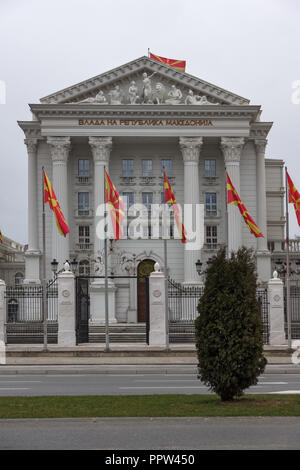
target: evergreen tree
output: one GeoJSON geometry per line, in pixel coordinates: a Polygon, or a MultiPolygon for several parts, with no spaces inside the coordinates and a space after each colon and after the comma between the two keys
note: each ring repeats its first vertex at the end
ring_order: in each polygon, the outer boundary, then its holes
{"type": "Polygon", "coordinates": [[[225,247],[220,250],[209,267],[207,274],[204,293],[200,300],[198,308],[199,315],[195,322],[196,338],[196,345],[198,357],[199,378],[214,392],[220,396],[222,401],[226,401],[242,395],[245,389],[257,383],[258,377],[264,370],[267,361],[263,355],[263,341],[262,336],[263,330],[256,293],[256,274],[255,261],[252,251],[243,247],[231,255],[230,259],[226,258],[225,247]]]}

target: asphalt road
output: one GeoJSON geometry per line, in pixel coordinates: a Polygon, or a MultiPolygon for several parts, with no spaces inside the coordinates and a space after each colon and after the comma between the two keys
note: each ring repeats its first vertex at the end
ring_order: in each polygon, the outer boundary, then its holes
{"type": "MultiPolygon", "coordinates": [[[[162,449],[166,450],[195,449],[201,450],[214,449],[229,449],[242,450],[246,449],[275,450],[300,449],[300,418],[266,418],[115,418],[40,420],[1,420],[0,433],[0,449],[29,449],[33,450],[44,449],[96,449],[115,450],[115,455],[121,455],[117,450],[162,449]]],[[[107,454],[112,456],[112,451],[107,454]]]]}
{"type": "MultiPolygon", "coordinates": [[[[31,375],[14,375],[0,376],[0,396],[35,396],[58,395],[126,395],[149,394],[204,394],[209,393],[208,388],[198,380],[196,376],[187,374],[183,375],[159,374],[160,375],[144,374],[125,375],[99,374],[35,375],[31,375]]],[[[245,392],[248,393],[256,393],[260,394],[269,393],[276,393],[280,394],[291,393],[300,393],[300,374],[267,374],[261,376],[257,385],[252,387],[245,392]]]]}

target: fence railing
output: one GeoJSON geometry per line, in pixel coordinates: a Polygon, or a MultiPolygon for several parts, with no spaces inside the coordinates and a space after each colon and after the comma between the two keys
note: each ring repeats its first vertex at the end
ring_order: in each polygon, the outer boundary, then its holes
{"type": "MultiPolygon", "coordinates": [[[[199,301],[204,292],[204,287],[198,286],[193,286],[187,287],[170,279],[169,278],[168,288],[169,323],[188,324],[193,325],[198,315],[198,309],[197,309],[199,301]]],[[[256,293],[257,299],[259,302],[259,309],[263,327],[263,340],[265,344],[269,344],[269,332],[270,328],[269,309],[268,292],[267,288],[258,288],[256,293]]]]}
{"type": "MultiPolygon", "coordinates": [[[[5,291],[7,318],[5,322],[9,324],[14,323],[39,322],[43,322],[43,311],[42,307],[43,297],[43,290],[42,286],[15,286],[13,287],[7,286],[5,291]]],[[[58,290],[56,282],[55,282],[47,286],[47,303],[48,309],[47,316],[48,322],[57,322],[58,314],[58,290]]]]}
{"type": "Polygon", "coordinates": [[[169,322],[176,322],[193,323],[198,315],[197,307],[199,302],[200,297],[203,295],[204,288],[200,286],[188,286],[190,287],[183,286],[173,280],[169,279],[168,286],[168,294],[169,316],[169,322]]]}
{"type": "MultiPolygon", "coordinates": [[[[291,322],[291,335],[292,339],[300,339],[300,288],[295,286],[291,286],[290,291],[290,300],[291,322]]],[[[287,290],[284,286],[284,317],[285,325],[286,339],[288,334],[287,313],[287,290]]]]}

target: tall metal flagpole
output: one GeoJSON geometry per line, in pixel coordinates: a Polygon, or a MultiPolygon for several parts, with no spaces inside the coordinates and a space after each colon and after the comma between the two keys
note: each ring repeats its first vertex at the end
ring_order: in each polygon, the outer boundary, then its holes
{"type": "Polygon", "coordinates": [[[46,245],[45,240],[45,213],[44,190],[44,167],[42,167],[42,209],[43,207],[42,214],[42,249],[43,257],[42,255],[43,260],[42,267],[42,305],[43,327],[43,334],[44,340],[43,347],[44,351],[47,351],[47,294],[46,271],[46,253],[45,249],[46,245]]]}
{"type": "Polygon", "coordinates": [[[288,199],[288,188],[287,173],[287,169],[285,166],[285,175],[286,197],[286,303],[287,320],[288,328],[288,348],[291,349],[291,315],[290,294],[290,265],[289,242],[289,222],[288,199]]]}
{"type": "Polygon", "coordinates": [[[104,199],[105,207],[104,218],[105,222],[104,231],[104,257],[105,279],[105,330],[106,346],[105,351],[108,352],[109,350],[109,316],[108,293],[108,268],[107,264],[108,259],[107,252],[107,226],[106,222],[107,222],[106,199],[106,168],[104,165],[104,199]]]}
{"type": "MultiPolygon", "coordinates": [[[[165,318],[166,340],[166,348],[168,351],[169,347],[169,322],[168,301],[168,272],[167,251],[167,240],[168,239],[164,238],[164,271],[165,293],[165,318]]],[[[163,179],[163,194],[165,194],[164,181],[164,176],[163,179]]],[[[162,230],[162,234],[164,237],[164,230],[162,230]]],[[[165,169],[163,166],[163,171],[165,174],[165,169]]],[[[166,204],[165,198],[164,196],[165,206],[166,204]]]]}

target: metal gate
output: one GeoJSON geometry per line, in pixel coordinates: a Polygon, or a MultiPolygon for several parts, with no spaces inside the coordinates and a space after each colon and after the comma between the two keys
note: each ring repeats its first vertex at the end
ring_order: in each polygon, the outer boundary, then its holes
{"type": "Polygon", "coordinates": [[[77,277],[76,280],[76,343],[87,343],[89,339],[89,333],[88,329],[89,321],[89,307],[90,303],[89,294],[89,279],[82,277],[77,277]]]}
{"type": "MultiPolygon", "coordinates": [[[[296,286],[290,286],[290,301],[291,323],[291,339],[300,339],[300,288],[296,286]]],[[[284,286],[284,316],[285,326],[286,340],[288,336],[287,308],[287,290],[284,286]]]]}
{"type": "MultiPolygon", "coordinates": [[[[76,340],[77,344],[84,343],[88,343],[90,339],[89,335],[90,301],[90,284],[93,280],[100,279],[104,280],[105,276],[77,276],[76,279],[76,340]]],[[[146,327],[146,343],[149,344],[150,322],[149,290],[149,276],[108,276],[109,279],[138,279],[143,278],[146,282],[146,319],[145,323],[146,327]]]]}

